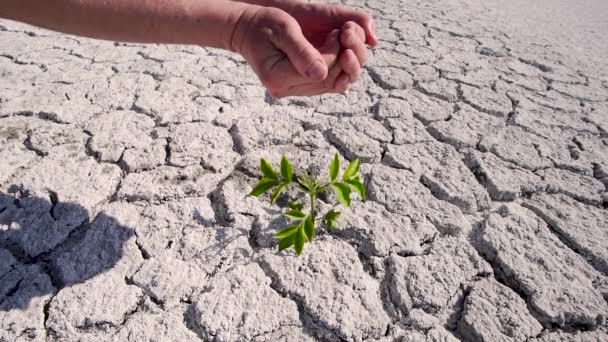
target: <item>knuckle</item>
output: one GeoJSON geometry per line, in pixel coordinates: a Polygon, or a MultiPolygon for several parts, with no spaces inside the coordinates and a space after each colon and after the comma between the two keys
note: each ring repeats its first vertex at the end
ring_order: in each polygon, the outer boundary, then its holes
{"type": "Polygon", "coordinates": [[[351,21],[349,21],[345,23],[343,29],[345,30],[356,29],[356,26],[358,26],[355,22],[351,21]]]}

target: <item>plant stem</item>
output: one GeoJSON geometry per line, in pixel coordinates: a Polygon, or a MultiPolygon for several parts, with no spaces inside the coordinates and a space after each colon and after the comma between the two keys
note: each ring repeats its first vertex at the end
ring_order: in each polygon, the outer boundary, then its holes
{"type": "Polygon", "coordinates": [[[311,207],[310,216],[314,223],[315,217],[315,201],[316,195],[312,192],[308,193],[310,194],[311,207]]]}

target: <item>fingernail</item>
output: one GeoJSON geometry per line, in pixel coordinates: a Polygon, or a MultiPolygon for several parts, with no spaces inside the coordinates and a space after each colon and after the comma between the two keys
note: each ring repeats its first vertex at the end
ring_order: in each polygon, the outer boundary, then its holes
{"type": "Polygon", "coordinates": [[[375,40],[377,40],[377,37],[374,31],[374,27],[373,22],[370,22],[368,26],[371,37],[375,40]]]}
{"type": "Polygon", "coordinates": [[[324,62],[320,60],[316,60],[313,64],[310,65],[306,71],[306,76],[313,80],[322,80],[325,76],[326,66],[324,62]]]}

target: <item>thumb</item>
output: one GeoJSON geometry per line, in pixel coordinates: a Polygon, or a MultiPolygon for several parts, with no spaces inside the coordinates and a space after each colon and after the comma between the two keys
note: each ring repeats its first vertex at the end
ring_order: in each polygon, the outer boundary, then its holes
{"type": "Polygon", "coordinates": [[[320,81],[326,79],[328,72],[328,66],[324,61],[319,51],[305,38],[299,24],[294,20],[285,25],[285,29],[276,36],[273,42],[277,48],[284,52],[299,74],[313,81],[320,81]]]}

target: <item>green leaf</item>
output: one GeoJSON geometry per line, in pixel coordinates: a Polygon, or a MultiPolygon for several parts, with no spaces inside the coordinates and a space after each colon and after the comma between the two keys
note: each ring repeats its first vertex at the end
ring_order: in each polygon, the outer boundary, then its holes
{"type": "Polygon", "coordinates": [[[360,159],[356,159],[349,163],[349,164],[343,175],[343,179],[346,180],[350,179],[354,177],[358,174],[360,166],[360,159]]]}
{"type": "Polygon", "coordinates": [[[280,169],[282,177],[289,183],[291,183],[293,179],[292,167],[291,165],[285,156],[283,156],[281,160],[280,169]]]}
{"type": "Polygon", "coordinates": [[[300,210],[291,210],[283,214],[286,216],[297,221],[301,221],[306,218],[306,214],[304,213],[300,210]]]}
{"type": "Polygon", "coordinates": [[[336,153],[334,158],[330,166],[329,177],[332,182],[336,180],[337,179],[340,168],[340,164],[339,157],[338,153],[336,153]]]}
{"type": "Polygon", "coordinates": [[[295,239],[295,234],[294,234],[284,238],[279,241],[279,246],[278,244],[279,251],[280,251],[284,250],[294,245],[295,239]]]}
{"type": "Polygon", "coordinates": [[[251,197],[252,196],[258,197],[279,183],[279,181],[274,179],[262,178],[258,183],[252,190],[250,193],[251,197]]]}
{"type": "Polygon", "coordinates": [[[278,177],[278,176],[271,166],[266,160],[262,158],[260,161],[260,166],[261,170],[265,177],[266,178],[276,180],[280,179],[278,177]]]}
{"type": "Polygon", "coordinates": [[[299,227],[299,225],[295,225],[297,226],[291,226],[284,229],[275,234],[275,237],[280,238],[284,238],[292,235],[297,232],[297,230],[299,227]]]}
{"type": "Polygon", "coordinates": [[[311,242],[314,236],[315,230],[314,224],[313,220],[309,217],[308,216],[304,222],[303,226],[306,237],[309,242],[311,242]]]}
{"type": "Polygon", "coordinates": [[[347,183],[358,193],[362,200],[365,200],[366,196],[366,190],[364,185],[360,180],[358,176],[357,178],[351,179],[344,181],[347,183]]]}
{"type": "Polygon", "coordinates": [[[341,213],[333,210],[332,210],[325,214],[323,221],[325,225],[329,230],[333,229],[338,218],[340,217],[341,213]]]}
{"type": "Polygon", "coordinates": [[[308,192],[310,191],[310,188],[309,184],[302,180],[303,179],[298,178],[298,183],[302,189],[308,192]]]}
{"type": "Polygon", "coordinates": [[[282,183],[275,189],[271,195],[271,204],[275,204],[274,203],[280,194],[283,189],[290,183],[282,183]]]}
{"type": "Polygon", "coordinates": [[[293,202],[289,201],[291,202],[288,202],[288,205],[290,209],[295,210],[301,211],[303,209],[303,205],[301,203],[297,203],[293,202]]]}
{"type": "Polygon", "coordinates": [[[331,185],[334,190],[336,194],[338,201],[346,206],[350,206],[350,188],[346,184],[339,182],[335,182],[337,183],[332,183],[331,185]]]}
{"type": "Polygon", "coordinates": [[[300,229],[298,229],[297,233],[292,236],[295,236],[294,247],[295,251],[298,256],[302,253],[304,245],[306,238],[304,231],[304,230],[301,226],[300,229]]]}

